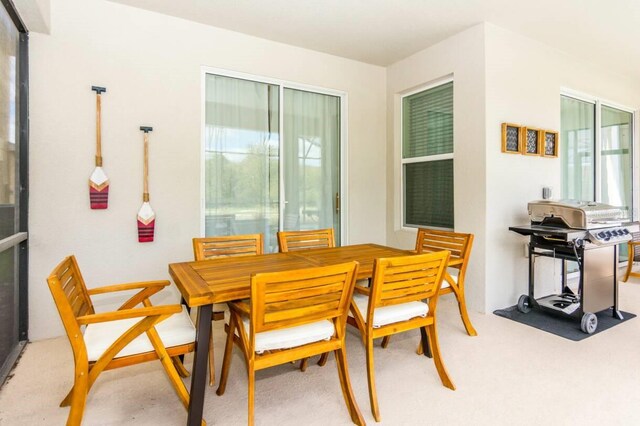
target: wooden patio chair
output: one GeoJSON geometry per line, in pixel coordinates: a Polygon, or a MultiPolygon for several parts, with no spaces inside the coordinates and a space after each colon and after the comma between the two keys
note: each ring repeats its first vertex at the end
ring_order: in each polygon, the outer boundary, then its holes
{"type": "Polygon", "coordinates": [[[88,393],[102,371],[154,360],[160,360],[169,379],[185,408],[189,406],[189,394],[180,376],[187,377],[188,373],[178,357],[195,350],[195,328],[184,306],[178,305],[153,306],[148,298],[169,285],[170,281],[155,281],[120,284],[91,289],[87,289],[74,256],[68,256],[55,268],[47,279],[48,284],[72,348],[75,363],[74,386],[59,406],[71,406],[66,425],[80,425],[82,419],[88,393]],[[121,305],[117,311],[96,313],[90,296],[128,290],[140,290],[121,305]]]}
{"type": "MultiPolygon", "coordinates": [[[[331,248],[335,247],[334,228],[326,228],[328,229],[295,231],[279,231],[277,235],[280,252],[285,252],[296,251],[319,248],[331,248]]],[[[308,358],[301,359],[300,368],[302,372],[306,371],[308,364],[308,358]]],[[[321,355],[317,365],[324,366],[328,358],[327,353],[321,355]]]]}
{"type": "Polygon", "coordinates": [[[248,425],[254,425],[254,402],[255,372],[262,369],[316,355],[334,351],[343,395],[352,420],[355,424],[364,425],[364,421],[354,397],[349,378],[345,349],[346,321],[358,267],[357,261],[342,264],[281,272],[256,274],[251,277],[251,298],[249,304],[242,301],[229,303],[231,314],[220,382],[217,394],[224,395],[232,356],[233,343],[239,344],[245,359],[248,373],[248,425]]]}
{"type": "Polygon", "coordinates": [[[426,229],[419,229],[418,231],[415,249],[417,253],[426,253],[446,250],[450,252],[450,265],[445,272],[442,286],[439,293],[440,295],[452,293],[455,295],[459,308],[461,318],[464,326],[469,336],[476,336],[477,333],[470,321],[466,305],[465,294],[465,277],[474,238],[474,234],[426,229]]]}
{"type": "MultiPolygon", "coordinates": [[[[262,234],[244,234],[246,235],[223,236],[200,238],[193,238],[193,243],[194,257],[196,261],[200,261],[210,259],[224,257],[256,255],[263,254],[263,239],[262,234]]],[[[214,356],[213,333],[211,333],[209,352],[210,387],[215,384],[215,367],[214,356]]],[[[214,303],[212,309],[212,319],[215,321],[224,319],[224,313],[227,309],[227,303],[214,303]]]]}
{"type": "Polygon", "coordinates": [[[629,277],[640,277],[640,272],[634,272],[632,271],[634,263],[640,261],[640,232],[632,232],[632,240],[628,242],[628,263],[625,275],[622,281],[627,282],[629,277]]]}
{"type": "Polygon", "coordinates": [[[422,344],[430,349],[438,373],[442,383],[447,388],[455,390],[455,386],[449,377],[441,357],[437,335],[436,314],[438,294],[449,257],[447,250],[434,253],[375,259],[371,287],[356,286],[351,311],[349,322],[357,327],[361,334],[365,347],[371,411],[376,421],[380,421],[374,373],[373,344],[374,339],[388,336],[420,327],[422,336],[422,344]],[[423,302],[428,298],[428,303],[423,302]]]}
{"type": "MultiPolygon", "coordinates": [[[[440,295],[453,293],[457,301],[461,318],[467,333],[471,336],[476,336],[477,333],[470,321],[466,305],[465,294],[465,277],[474,238],[473,234],[427,229],[420,228],[417,234],[415,250],[418,253],[426,253],[446,250],[450,252],[450,263],[455,263],[449,266],[445,272],[442,286],[439,293],[440,295]]],[[[389,342],[389,336],[382,341],[382,347],[386,348],[389,342]]],[[[422,354],[422,346],[418,346],[418,354],[422,354]]]]}

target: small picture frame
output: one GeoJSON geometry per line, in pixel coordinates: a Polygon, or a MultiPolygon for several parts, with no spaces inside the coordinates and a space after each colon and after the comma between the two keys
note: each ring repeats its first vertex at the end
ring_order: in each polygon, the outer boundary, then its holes
{"type": "Polygon", "coordinates": [[[543,138],[542,135],[543,131],[539,129],[525,126],[521,128],[521,133],[522,144],[521,153],[524,155],[540,156],[542,153],[543,138]]]}
{"type": "Polygon", "coordinates": [[[506,123],[502,123],[502,153],[509,153],[518,154],[521,152],[523,143],[522,142],[521,126],[516,124],[506,123]]]}
{"type": "Polygon", "coordinates": [[[555,131],[549,130],[544,130],[542,137],[543,144],[542,157],[558,157],[559,133],[555,131]]]}

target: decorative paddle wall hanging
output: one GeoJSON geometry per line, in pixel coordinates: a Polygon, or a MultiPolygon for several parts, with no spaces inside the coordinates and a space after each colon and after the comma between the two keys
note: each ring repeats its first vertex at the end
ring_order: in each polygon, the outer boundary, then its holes
{"type": "Polygon", "coordinates": [[[154,241],[155,214],[149,203],[148,172],[148,157],[149,133],[154,129],[151,127],[147,127],[143,126],[139,129],[144,132],[144,159],[143,182],[143,203],[137,214],[138,238],[139,242],[150,242],[154,241]]]}
{"type": "Polygon", "coordinates": [[[102,167],[101,142],[101,93],[107,92],[105,87],[92,86],[91,90],[96,92],[96,145],[95,168],[89,179],[90,203],[91,209],[107,209],[108,205],[109,180],[102,167]]]}

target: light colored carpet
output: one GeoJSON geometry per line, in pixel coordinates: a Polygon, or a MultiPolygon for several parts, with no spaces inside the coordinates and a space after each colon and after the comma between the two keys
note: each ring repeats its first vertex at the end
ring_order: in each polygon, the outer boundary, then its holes
{"type": "MultiPolygon", "coordinates": [[[[479,337],[466,336],[451,295],[443,297],[439,306],[439,334],[445,364],[458,389],[452,392],[441,385],[432,360],[414,354],[419,337],[417,331],[394,336],[388,349],[375,348],[376,374],[382,425],[536,425],[544,423],[558,425],[640,424],[640,367],[640,320],[634,319],[581,342],[573,342],[494,315],[471,314],[479,337]]],[[[346,425],[351,424],[341,393],[335,362],[332,355],[326,367],[317,367],[314,360],[304,374],[289,364],[259,372],[256,389],[256,423],[260,425],[346,425]]],[[[72,384],[72,356],[66,337],[29,344],[12,377],[0,391],[0,425],[63,425],[69,409],[57,406],[72,384]]],[[[158,361],[102,373],[89,396],[84,419],[84,425],[180,425],[186,423],[186,413],[173,392],[158,361]]],[[[205,418],[209,425],[246,425],[247,381],[239,350],[235,349],[226,395],[218,398],[214,388],[207,388],[205,418]]],[[[347,340],[350,374],[355,394],[367,424],[375,424],[369,409],[364,350],[357,334],[352,329],[347,340]]],[[[621,285],[620,305],[623,310],[640,314],[640,280],[621,285]]],[[[223,334],[221,322],[215,322],[217,372],[222,360],[223,334]]]]}

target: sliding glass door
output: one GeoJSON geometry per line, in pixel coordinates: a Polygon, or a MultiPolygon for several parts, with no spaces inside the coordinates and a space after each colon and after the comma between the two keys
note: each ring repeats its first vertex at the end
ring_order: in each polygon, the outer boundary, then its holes
{"type": "MultiPolygon", "coordinates": [[[[26,114],[27,110],[27,46],[28,38],[15,10],[0,6],[0,387],[4,381],[18,357],[27,340],[27,301],[26,286],[27,255],[26,212],[27,194],[26,190],[27,166],[26,114]]],[[[6,7],[12,8],[10,1],[6,7]]]]}
{"type": "MultiPolygon", "coordinates": [[[[596,99],[592,100],[579,99],[569,96],[561,96],[561,124],[562,174],[562,198],[601,202],[621,208],[625,214],[624,220],[634,220],[633,207],[633,112],[610,106],[596,99]]],[[[627,245],[622,243],[619,247],[620,261],[627,261],[627,245]]]]}
{"type": "Polygon", "coordinates": [[[277,230],[317,229],[333,227],[336,233],[336,242],[340,242],[340,173],[341,97],[295,89],[283,85],[206,73],[205,82],[204,165],[205,236],[263,233],[266,252],[277,251],[277,230]]]}
{"type": "Polygon", "coordinates": [[[632,160],[632,131],[633,113],[603,104],[598,101],[579,100],[568,96],[561,96],[561,121],[562,177],[562,197],[566,198],[587,201],[596,201],[622,208],[628,220],[632,220],[632,177],[633,173],[632,160]]]}

